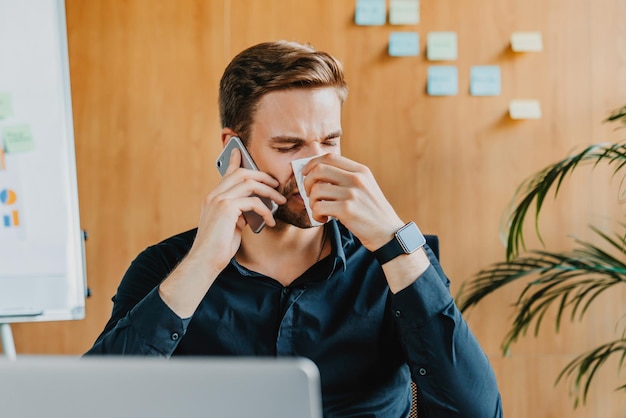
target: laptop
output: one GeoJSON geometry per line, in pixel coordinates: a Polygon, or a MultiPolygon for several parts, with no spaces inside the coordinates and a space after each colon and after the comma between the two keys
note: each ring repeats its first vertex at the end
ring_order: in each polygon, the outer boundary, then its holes
{"type": "Polygon", "coordinates": [[[18,356],[16,360],[0,359],[0,416],[15,418],[30,417],[97,418],[185,418],[190,417],[233,418],[322,418],[322,409],[319,371],[312,361],[302,358],[195,357],[166,359],[150,357],[108,357],[18,356]]]}

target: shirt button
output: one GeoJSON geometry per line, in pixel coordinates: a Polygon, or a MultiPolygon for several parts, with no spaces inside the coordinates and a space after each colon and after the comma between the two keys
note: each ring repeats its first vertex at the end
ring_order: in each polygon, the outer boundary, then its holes
{"type": "Polygon", "coordinates": [[[180,336],[179,337],[179,333],[175,332],[171,334],[171,340],[176,341],[178,340],[180,336]]]}
{"type": "Polygon", "coordinates": [[[402,317],[402,312],[398,310],[396,310],[394,311],[394,315],[397,319],[398,318],[402,317]]]}
{"type": "Polygon", "coordinates": [[[282,293],[285,295],[289,294],[290,290],[289,288],[285,287],[284,289],[283,287],[282,293]]]}
{"type": "Polygon", "coordinates": [[[426,369],[424,368],[420,368],[418,372],[421,376],[425,376],[427,373],[426,369]]]}

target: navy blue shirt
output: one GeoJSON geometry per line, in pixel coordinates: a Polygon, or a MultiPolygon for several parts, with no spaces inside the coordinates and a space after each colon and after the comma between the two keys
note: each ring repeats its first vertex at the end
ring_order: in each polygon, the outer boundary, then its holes
{"type": "Polygon", "coordinates": [[[324,415],[328,417],[407,417],[411,406],[411,379],[419,386],[419,418],[452,417],[477,418],[502,417],[501,402],[494,374],[489,362],[455,305],[448,289],[449,283],[432,251],[426,248],[431,265],[412,285],[394,295],[389,289],[381,267],[372,254],[340,223],[332,221],[327,225],[332,244],[331,255],[318,262],[286,288],[274,279],[246,269],[233,259],[217,278],[190,319],[181,319],[163,302],[158,293],[158,286],[187,254],[195,237],[196,229],[172,237],[146,249],[133,262],[123,278],[115,296],[112,315],[104,330],[87,354],[125,354],[165,356],[187,355],[246,356],[302,356],[313,360],[320,370],[324,415]]]}

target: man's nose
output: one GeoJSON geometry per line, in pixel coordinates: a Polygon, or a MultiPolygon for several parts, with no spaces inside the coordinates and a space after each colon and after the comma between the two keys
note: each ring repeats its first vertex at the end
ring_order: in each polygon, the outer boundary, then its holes
{"type": "Polygon", "coordinates": [[[321,155],[323,152],[322,146],[320,142],[316,141],[312,141],[309,146],[307,150],[307,152],[308,156],[312,156],[321,155]]]}

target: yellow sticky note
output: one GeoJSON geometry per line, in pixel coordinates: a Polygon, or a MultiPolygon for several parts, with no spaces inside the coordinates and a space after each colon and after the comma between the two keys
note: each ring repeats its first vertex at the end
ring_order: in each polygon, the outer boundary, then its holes
{"type": "Polygon", "coordinates": [[[0,92],[0,119],[3,119],[12,116],[13,112],[12,107],[12,102],[10,93],[4,92],[0,92]]]}
{"type": "Polygon", "coordinates": [[[456,32],[429,32],[427,36],[427,57],[429,61],[440,60],[457,60],[457,36],[456,32]]]}
{"type": "Polygon", "coordinates": [[[4,141],[6,153],[14,153],[32,151],[34,148],[34,143],[32,133],[29,125],[24,124],[20,125],[7,126],[2,129],[2,137],[4,141]]]}
{"type": "Polygon", "coordinates": [[[542,51],[543,47],[542,36],[540,32],[516,32],[511,35],[511,47],[514,52],[537,52],[542,51]]]}
{"type": "Polygon", "coordinates": [[[419,0],[390,0],[389,23],[393,25],[404,25],[419,24],[419,0]]]}
{"type": "Polygon", "coordinates": [[[518,99],[514,100],[511,100],[509,104],[509,114],[512,119],[540,119],[542,115],[541,110],[540,102],[537,100],[518,99]]]}

